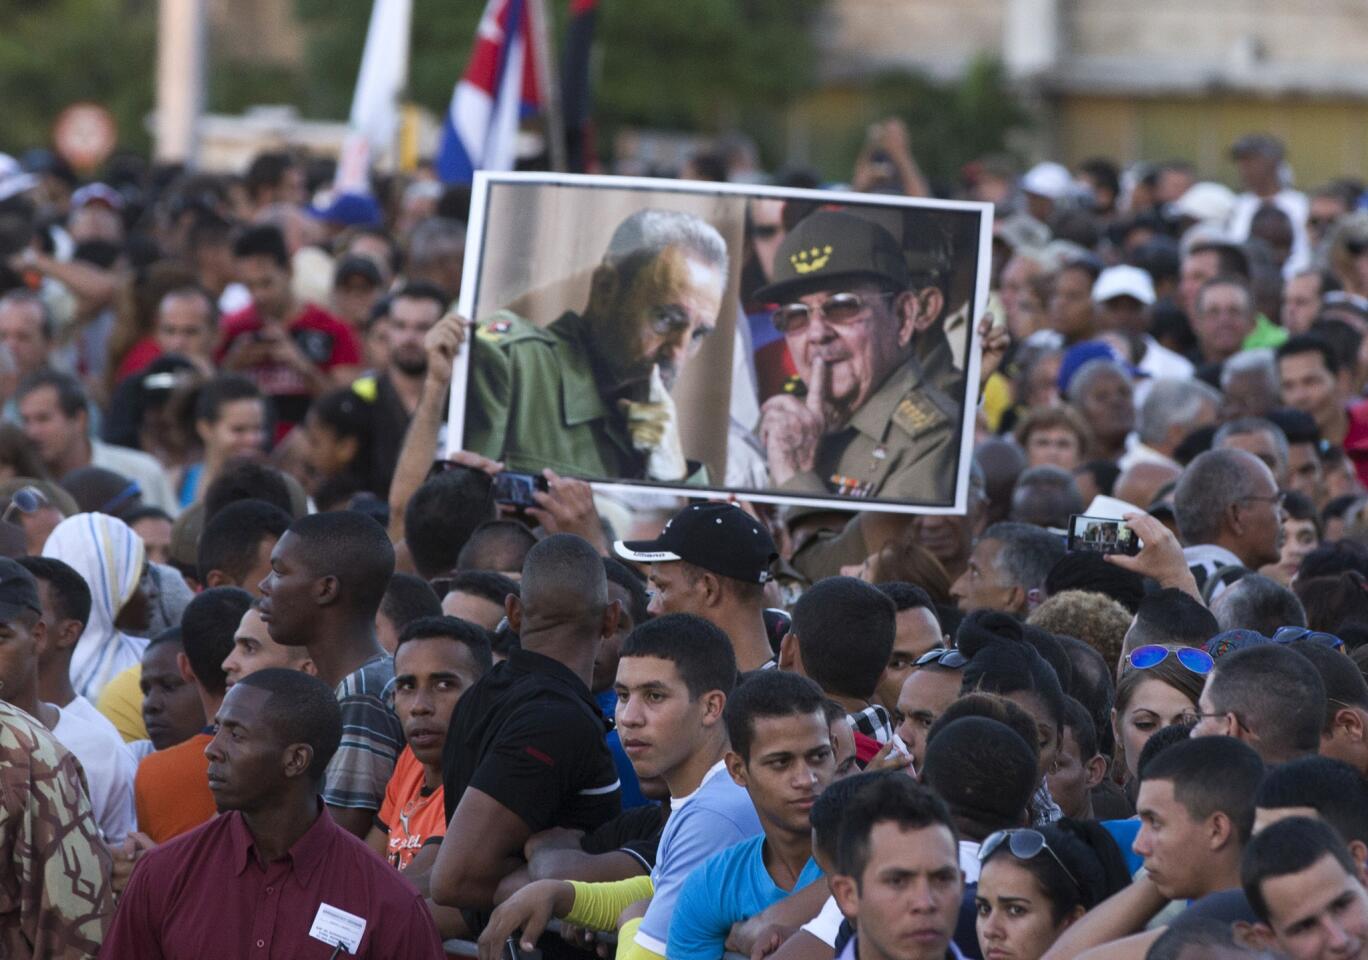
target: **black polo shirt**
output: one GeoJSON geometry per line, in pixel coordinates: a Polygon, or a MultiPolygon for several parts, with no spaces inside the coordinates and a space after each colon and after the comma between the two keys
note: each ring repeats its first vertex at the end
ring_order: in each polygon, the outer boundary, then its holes
{"type": "Polygon", "coordinates": [[[518,648],[462,696],[453,714],[443,753],[443,777],[446,818],[450,820],[467,785],[478,788],[519,816],[534,833],[556,826],[592,831],[620,812],[620,783],[605,737],[608,727],[587,686],[560,661],[518,648]]]}
{"type": "Polygon", "coordinates": [[[587,834],[582,838],[580,845],[582,851],[592,855],[600,855],[613,852],[626,853],[640,862],[647,874],[654,868],[668,810],[663,804],[648,803],[642,806],[626,810],[594,831],[587,834]]]}

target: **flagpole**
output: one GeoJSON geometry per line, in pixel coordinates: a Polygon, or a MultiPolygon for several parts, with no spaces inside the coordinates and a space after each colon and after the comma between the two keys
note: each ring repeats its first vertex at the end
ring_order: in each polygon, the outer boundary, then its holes
{"type": "Polygon", "coordinates": [[[555,70],[554,55],[551,47],[548,15],[545,0],[527,0],[529,12],[532,16],[531,31],[537,76],[542,87],[541,93],[546,110],[546,131],[552,170],[564,173],[567,169],[565,130],[559,78],[555,70]]]}

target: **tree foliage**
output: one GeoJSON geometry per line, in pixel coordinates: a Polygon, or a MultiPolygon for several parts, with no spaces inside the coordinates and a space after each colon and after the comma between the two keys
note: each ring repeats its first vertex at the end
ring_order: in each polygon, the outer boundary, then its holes
{"type": "MultiPolygon", "coordinates": [[[[1009,152],[1008,134],[1030,124],[1030,113],[1016,95],[1001,63],[987,57],[974,60],[962,75],[953,81],[939,82],[920,74],[903,72],[881,74],[870,81],[868,99],[870,110],[866,122],[881,116],[897,115],[908,123],[914,152],[925,174],[942,185],[954,180],[964,163],[985,155],[1009,152]]],[[[864,136],[863,128],[851,132],[846,145],[852,157],[864,136]]]]}
{"type": "Polygon", "coordinates": [[[0,103],[4,104],[0,130],[0,150],[11,152],[50,144],[52,124],[63,108],[76,101],[92,101],[109,108],[118,124],[122,147],[145,148],[149,140],[144,122],[154,99],[157,0],[0,0],[0,103]]]}
{"type": "MultiPolygon", "coordinates": [[[[596,41],[598,54],[593,93],[597,126],[606,133],[623,124],[711,131],[780,109],[810,84],[815,57],[811,27],[827,0],[600,0],[596,41]]],[[[308,115],[346,117],[361,57],[372,1],[368,0],[295,0],[297,13],[309,31],[303,111],[308,115]]],[[[414,0],[410,93],[414,101],[436,112],[444,110],[469,55],[484,0],[414,0]]],[[[566,2],[550,0],[554,37],[563,31],[566,2]]]]}

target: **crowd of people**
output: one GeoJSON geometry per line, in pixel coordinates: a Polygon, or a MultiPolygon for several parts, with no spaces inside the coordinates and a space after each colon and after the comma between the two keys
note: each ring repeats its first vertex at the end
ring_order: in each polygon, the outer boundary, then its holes
{"type": "MultiPolygon", "coordinates": [[[[460,287],[469,193],[422,174],[380,183],[376,196],[326,195],[327,165],[285,152],[260,154],[242,177],[146,169],[126,157],[86,184],[50,153],[0,158],[0,875],[0,956],[23,958],[582,957],[799,960],[1368,959],[1368,205],[1351,179],[1299,193],[1278,140],[1251,134],[1231,146],[1241,192],[1201,179],[1189,163],[971,164],[950,193],[996,206],[967,513],[927,515],[611,494],[547,468],[522,504],[497,494],[503,463],[466,450],[440,460],[454,363],[472,332],[451,306],[460,287]],[[1123,523],[1068,549],[1076,514],[1123,523]]],[[[929,196],[900,126],[877,126],[853,176],[853,189],[929,196]]],[[[752,206],[741,278],[752,294],[771,280],[785,229],[781,204],[752,206]]],[[[747,179],[744,150],[694,156],[687,176],[747,179]]],[[[803,328],[855,323],[867,303],[802,308],[803,328]]],[[[794,171],[777,182],[819,187],[794,171]]]]}

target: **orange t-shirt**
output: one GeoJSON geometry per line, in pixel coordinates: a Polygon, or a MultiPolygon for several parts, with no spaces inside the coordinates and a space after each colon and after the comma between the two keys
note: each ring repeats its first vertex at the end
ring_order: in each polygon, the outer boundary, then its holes
{"type": "Polygon", "coordinates": [[[191,830],[213,818],[218,812],[207,782],[208,761],[203,751],[213,736],[202,732],[181,743],[146,756],[139,764],[135,779],[135,800],[138,828],[159,844],[191,830]]]}
{"type": "Polygon", "coordinates": [[[407,867],[416,853],[428,839],[445,836],[444,788],[439,786],[430,793],[424,793],[424,769],[407,745],[399,756],[385,792],[385,798],[376,818],[388,833],[387,860],[401,871],[407,867]]]}

